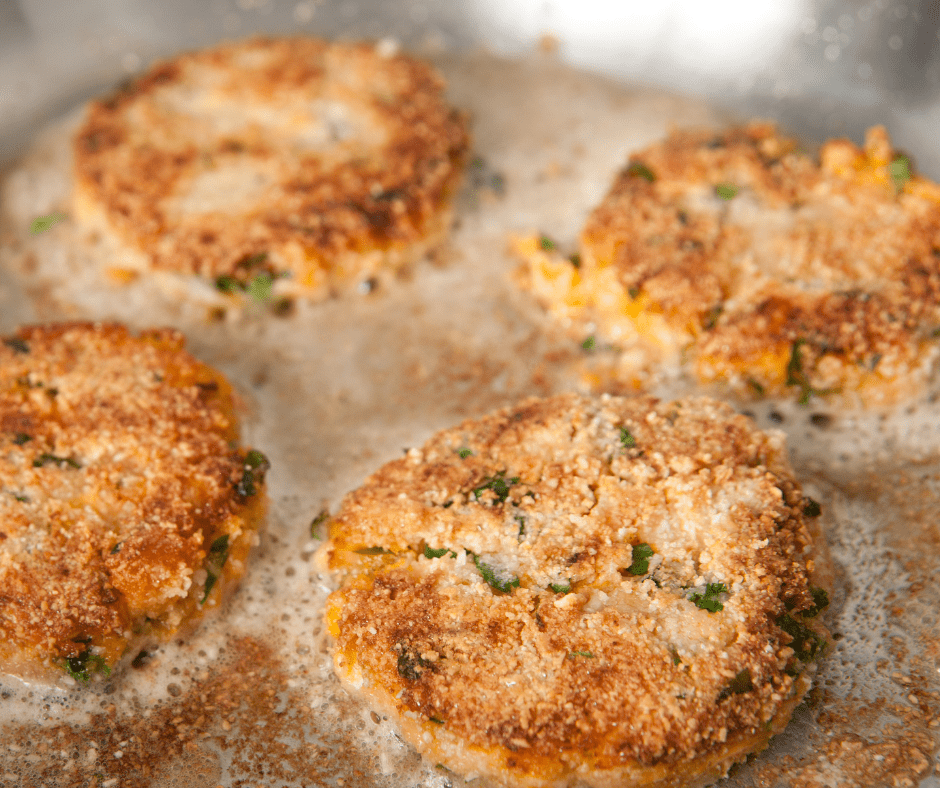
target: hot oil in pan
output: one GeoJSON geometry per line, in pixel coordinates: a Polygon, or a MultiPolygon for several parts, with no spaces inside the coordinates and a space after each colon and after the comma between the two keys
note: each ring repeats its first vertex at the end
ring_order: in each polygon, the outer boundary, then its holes
{"type": "MultiPolygon", "coordinates": [[[[34,256],[24,286],[40,318],[112,317],[140,326],[174,323],[186,331],[192,351],[229,374],[247,402],[246,441],[263,448],[272,462],[270,523],[245,581],[229,607],[190,638],[141,655],[120,675],[65,694],[4,683],[0,784],[58,786],[445,786],[462,780],[421,760],[397,738],[391,724],[345,696],[332,674],[320,617],[329,588],[308,560],[319,542],[310,533],[311,520],[385,461],[440,429],[530,394],[546,394],[577,386],[581,348],[556,330],[509,280],[508,233],[542,231],[573,247],[578,228],[630,151],[663,136],[673,124],[721,124],[729,120],[702,104],[646,89],[629,88],[567,69],[547,59],[505,62],[481,56],[443,61],[453,103],[472,112],[476,155],[457,208],[457,229],[439,265],[420,264],[410,277],[356,298],[297,308],[285,318],[250,309],[210,323],[205,306],[184,307],[144,281],[120,288],[101,280],[70,239],[67,220],[58,232],[4,248],[6,259],[34,256]]],[[[940,729],[940,643],[936,634],[940,596],[931,580],[940,567],[940,534],[933,515],[940,493],[936,404],[921,401],[911,412],[888,417],[834,413],[817,406],[756,409],[759,423],[789,431],[796,470],[819,502],[838,578],[828,625],[839,640],[824,662],[810,700],[766,752],[736,770],[727,785],[918,784],[933,770],[940,729]]],[[[5,224],[66,206],[66,136],[59,130],[24,165],[36,187],[32,205],[6,206],[5,224]]]]}

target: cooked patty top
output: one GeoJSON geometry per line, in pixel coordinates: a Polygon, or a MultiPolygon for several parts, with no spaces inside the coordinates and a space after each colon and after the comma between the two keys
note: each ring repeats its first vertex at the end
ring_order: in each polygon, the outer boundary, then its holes
{"type": "Polygon", "coordinates": [[[678,363],[680,351],[702,381],[727,380],[751,394],[793,392],[800,399],[840,391],[890,401],[911,388],[927,356],[935,357],[940,316],[940,187],[916,174],[910,159],[894,149],[883,127],[869,129],[863,149],[843,139],[827,141],[815,157],[769,123],[755,123],[722,131],[682,130],[632,156],[601,204],[590,214],[581,236],[581,254],[560,288],[541,280],[543,294],[553,307],[571,316],[582,335],[596,325],[598,342],[625,342],[638,334],[658,347],[658,362],[678,363]]]}
{"type": "Polygon", "coordinates": [[[565,396],[529,401],[438,434],[422,447],[384,466],[348,497],[331,523],[323,558],[342,580],[327,609],[340,677],[403,715],[426,721],[425,735],[457,737],[470,747],[502,751],[507,769],[533,773],[564,761],[593,769],[683,761],[712,751],[734,737],[762,732],[797,691],[796,678],[821,650],[825,639],[805,622],[821,608],[825,594],[811,586],[812,546],[803,518],[818,511],[802,494],[787,463],[782,435],[761,432],[725,405],[701,398],[661,403],[655,399],[565,396]]]}
{"type": "Polygon", "coordinates": [[[238,430],[231,388],[222,375],[184,352],[182,335],[170,330],[148,331],[136,337],[121,325],[73,323],[23,328],[0,344],[0,634],[0,667],[16,673],[40,675],[53,666],[87,679],[88,667],[110,668],[133,640],[145,635],[168,636],[187,620],[218,603],[223,587],[239,577],[264,509],[263,477],[267,464],[262,455],[237,447],[238,430]]]}
{"type": "Polygon", "coordinates": [[[328,274],[341,277],[351,255],[406,248],[438,229],[439,218],[457,184],[468,143],[465,119],[444,101],[442,80],[430,65],[370,44],[331,43],[309,38],[253,39],[182,55],[160,63],[109,96],[91,103],[74,142],[78,215],[92,226],[101,221],[159,268],[217,278],[234,288],[260,275],[291,277],[298,285],[315,289],[328,274]]]}

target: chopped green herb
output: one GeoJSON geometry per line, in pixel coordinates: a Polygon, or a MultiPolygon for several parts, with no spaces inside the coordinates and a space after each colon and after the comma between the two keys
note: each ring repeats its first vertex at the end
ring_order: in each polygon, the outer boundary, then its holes
{"type": "Polygon", "coordinates": [[[20,446],[32,440],[31,436],[25,433],[17,433],[14,438],[13,441],[14,444],[20,446]]]}
{"type": "Polygon", "coordinates": [[[804,662],[812,661],[820,655],[825,645],[825,640],[811,629],[788,614],[784,614],[776,620],[776,624],[792,639],[790,645],[799,659],[804,662]]]}
{"type": "Polygon", "coordinates": [[[120,552],[123,542],[116,542],[110,550],[110,554],[114,555],[120,552]]]}
{"type": "Polygon", "coordinates": [[[714,613],[723,610],[723,604],[718,598],[719,595],[728,591],[727,587],[722,583],[709,583],[704,593],[692,593],[690,599],[696,606],[709,612],[714,613]]]}
{"type": "Polygon", "coordinates": [[[495,475],[484,480],[483,484],[471,490],[475,499],[479,500],[482,492],[490,489],[495,495],[495,499],[494,504],[503,504],[507,500],[509,492],[511,486],[520,483],[520,477],[513,477],[506,479],[504,470],[495,475]]]}
{"type": "Polygon", "coordinates": [[[640,294],[640,289],[637,287],[630,287],[628,290],[628,294],[632,300],[636,300],[640,294]]]}
{"type": "Polygon", "coordinates": [[[10,348],[15,352],[21,354],[28,354],[30,351],[29,345],[22,339],[15,337],[3,338],[3,344],[10,348]]]}
{"type": "Polygon", "coordinates": [[[676,666],[680,665],[682,661],[680,656],[676,648],[672,647],[670,651],[672,658],[673,664],[676,666]]]}
{"type": "Polygon", "coordinates": [[[806,497],[803,509],[804,516],[815,518],[816,517],[820,517],[822,513],[821,505],[813,499],[806,497]]]}
{"type": "Polygon", "coordinates": [[[626,427],[621,426],[620,431],[619,440],[624,448],[634,448],[636,445],[636,439],[626,427]]]}
{"type": "Polygon", "coordinates": [[[271,298],[273,285],[273,277],[267,273],[261,273],[252,279],[245,288],[246,293],[257,301],[263,303],[267,301],[271,298]]]}
{"type": "Polygon", "coordinates": [[[478,556],[473,555],[473,561],[486,582],[493,588],[503,593],[510,593],[512,589],[521,585],[517,576],[507,580],[501,580],[490,566],[481,561],[478,556]]]}
{"type": "Polygon", "coordinates": [[[242,477],[236,485],[236,492],[243,497],[250,497],[258,493],[258,487],[263,481],[270,464],[265,455],[257,450],[250,450],[246,455],[244,460],[242,477]]]}
{"type": "Polygon", "coordinates": [[[77,469],[82,467],[80,463],[71,457],[62,457],[44,452],[39,455],[32,463],[33,467],[42,467],[51,462],[56,464],[61,467],[65,465],[72,468],[77,469]]]}
{"type": "Polygon", "coordinates": [[[318,528],[329,519],[329,513],[325,508],[311,521],[310,530],[311,537],[315,539],[319,539],[323,538],[317,533],[318,528]]]}
{"type": "Polygon", "coordinates": [[[441,725],[445,724],[443,719],[431,716],[433,717],[429,717],[429,721],[436,724],[441,725]]]}
{"type": "Polygon", "coordinates": [[[452,500],[448,500],[442,504],[442,508],[447,509],[453,506],[454,501],[452,500]]]}
{"type": "Polygon", "coordinates": [[[418,654],[403,649],[397,660],[397,672],[404,678],[410,681],[414,681],[420,678],[424,670],[431,667],[431,663],[424,659],[418,654]]]}
{"type": "Polygon", "coordinates": [[[38,217],[31,222],[30,230],[31,234],[36,235],[45,232],[53,226],[66,218],[65,214],[59,212],[55,212],[51,214],[38,217]]]}
{"type": "Polygon", "coordinates": [[[551,251],[556,249],[557,247],[556,243],[551,239],[543,234],[539,239],[539,245],[542,250],[547,251],[551,251]]]}
{"type": "Polygon", "coordinates": [[[451,557],[456,558],[457,554],[453,551],[447,548],[442,548],[434,549],[427,545],[425,545],[423,552],[424,556],[429,559],[435,559],[440,558],[449,553],[451,557]]]}
{"type": "Polygon", "coordinates": [[[816,389],[810,384],[808,376],[804,373],[801,351],[802,346],[807,343],[805,339],[800,338],[794,341],[786,369],[786,377],[785,386],[796,386],[800,388],[799,404],[804,405],[808,403],[811,396],[837,393],[840,389],[816,389]]]}
{"type": "Polygon", "coordinates": [[[574,254],[570,255],[568,259],[572,266],[576,269],[580,269],[581,265],[581,256],[575,252],[574,254]]]}
{"type": "Polygon", "coordinates": [[[548,586],[554,593],[567,594],[571,592],[571,585],[569,580],[568,582],[557,584],[552,583],[548,586]]]}
{"type": "Polygon", "coordinates": [[[229,534],[223,534],[216,538],[211,545],[206,558],[205,568],[207,573],[207,577],[204,589],[204,594],[199,604],[204,604],[207,600],[212,589],[221,575],[222,569],[227,559],[229,551],[229,534]]]}
{"type": "Polygon", "coordinates": [[[633,546],[632,551],[632,562],[628,570],[632,574],[636,576],[647,574],[649,570],[649,559],[655,554],[650,545],[646,543],[641,543],[633,546]]]}
{"type": "Polygon", "coordinates": [[[753,681],[751,673],[749,669],[745,668],[738,672],[732,680],[726,689],[722,691],[722,695],[741,694],[749,692],[754,689],[753,681]]]}
{"type": "Polygon", "coordinates": [[[888,166],[888,172],[897,194],[903,190],[905,184],[911,179],[912,175],[909,157],[902,154],[894,158],[888,166]]]}
{"type": "Polygon", "coordinates": [[[568,657],[572,659],[579,657],[590,658],[594,658],[595,656],[591,651],[576,650],[568,653],[568,657]]]}
{"type": "Polygon", "coordinates": [[[86,684],[90,681],[91,674],[96,672],[108,676],[111,670],[102,656],[93,654],[89,649],[76,656],[65,658],[63,666],[68,675],[77,681],[86,684]]]}
{"type": "Polygon", "coordinates": [[[716,326],[718,321],[724,310],[724,306],[720,304],[711,308],[706,314],[705,319],[703,324],[705,329],[708,330],[712,329],[716,326]]]}
{"type": "Polygon", "coordinates": [[[11,494],[15,500],[21,503],[28,503],[30,499],[25,495],[15,493],[11,493],[11,494]]]}
{"type": "Polygon", "coordinates": [[[216,278],[215,283],[216,288],[222,292],[232,293],[240,291],[242,288],[242,283],[234,277],[227,275],[222,275],[216,278]]]}
{"type": "Polygon", "coordinates": [[[813,618],[819,615],[824,609],[828,607],[830,602],[828,594],[826,590],[818,587],[810,587],[810,592],[813,598],[814,604],[812,608],[802,611],[801,615],[805,618],[813,618]]]}
{"type": "Polygon", "coordinates": [[[581,347],[586,350],[594,350],[596,347],[596,340],[594,336],[589,336],[581,343],[581,347]]]}
{"type": "Polygon", "coordinates": [[[465,459],[473,455],[473,451],[469,448],[466,447],[462,447],[456,452],[461,459],[465,459]]]}
{"type": "Polygon", "coordinates": [[[725,201],[733,199],[740,191],[740,187],[730,183],[724,183],[716,185],[715,190],[716,195],[725,201]]]}
{"type": "Polygon", "coordinates": [[[393,551],[387,549],[380,546],[373,546],[369,547],[365,547],[354,550],[355,553],[360,555],[369,556],[392,554],[393,551]]]}
{"type": "Polygon", "coordinates": [[[628,166],[626,171],[629,176],[642,178],[651,183],[655,181],[656,179],[655,175],[649,167],[639,161],[632,161],[628,166]]]}
{"type": "Polygon", "coordinates": [[[525,518],[519,515],[515,515],[514,519],[519,525],[517,535],[520,540],[525,535],[526,529],[526,523],[525,518]]]}
{"type": "Polygon", "coordinates": [[[762,397],[765,395],[765,388],[759,381],[752,377],[748,377],[747,381],[748,384],[757,396],[762,397]]]}

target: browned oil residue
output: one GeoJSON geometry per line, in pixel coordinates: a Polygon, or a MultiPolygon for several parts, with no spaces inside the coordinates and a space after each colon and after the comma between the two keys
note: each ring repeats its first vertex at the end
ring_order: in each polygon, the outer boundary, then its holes
{"type": "Polygon", "coordinates": [[[88,725],[57,724],[42,728],[27,724],[7,730],[7,744],[19,750],[20,756],[5,756],[0,785],[39,786],[46,788],[216,788],[222,780],[233,788],[256,788],[260,785],[320,785],[343,778],[346,785],[369,785],[376,770],[371,758],[358,752],[333,726],[318,727],[316,714],[310,712],[303,692],[289,688],[285,670],[268,646],[252,637],[229,640],[218,663],[202,670],[180,671],[180,685],[169,685],[170,698],[146,711],[141,708],[119,708],[107,703],[88,725]]]}

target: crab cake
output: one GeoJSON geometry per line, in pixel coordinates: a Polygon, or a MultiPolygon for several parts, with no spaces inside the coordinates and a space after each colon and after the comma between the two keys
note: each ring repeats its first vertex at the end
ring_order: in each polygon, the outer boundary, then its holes
{"type": "Polygon", "coordinates": [[[582,232],[579,255],[567,260],[534,238],[521,245],[529,263],[523,277],[533,292],[582,339],[599,347],[612,343],[624,351],[617,377],[628,384],[635,373],[630,367],[686,365],[700,383],[718,382],[742,395],[792,396],[805,403],[812,396],[841,393],[846,399],[869,404],[889,403],[923,388],[938,362],[937,330],[940,325],[940,187],[915,174],[908,158],[894,150],[883,127],[870,128],[863,149],[844,139],[828,141],[814,158],[765,122],[720,132],[682,131],[632,156],[602,203],[591,213],[582,232]]]}
{"type": "Polygon", "coordinates": [[[81,226],[114,241],[120,263],[132,272],[153,269],[205,277],[225,292],[274,290],[316,298],[354,286],[385,271],[401,269],[440,243],[450,224],[452,199],[469,143],[464,117],[445,102],[442,79],[430,66],[382,45],[331,43],[306,38],[252,39],[182,55],[157,65],[107,98],[92,102],[74,140],[74,215],[81,226]]]}
{"type": "Polygon", "coordinates": [[[108,673],[124,653],[153,640],[165,640],[218,605],[242,575],[265,510],[264,475],[268,463],[261,453],[240,448],[231,387],[222,375],[184,352],[182,335],[170,330],[149,331],[135,337],[120,325],[62,324],[24,328],[0,343],[0,671],[28,678],[88,680],[93,673],[108,673]]]}
{"type": "Polygon", "coordinates": [[[818,505],[803,497],[788,464],[782,434],[761,432],[727,406],[704,398],[661,403],[653,398],[563,396],[535,399],[440,433],[422,447],[384,466],[346,499],[317,558],[341,578],[327,605],[327,625],[335,642],[334,666],[343,684],[399,723],[405,736],[427,758],[455,771],[509,786],[696,786],[714,779],[781,730],[807,690],[828,636],[816,617],[828,596],[813,584],[814,562],[806,518],[818,514],[818,505]]]}

